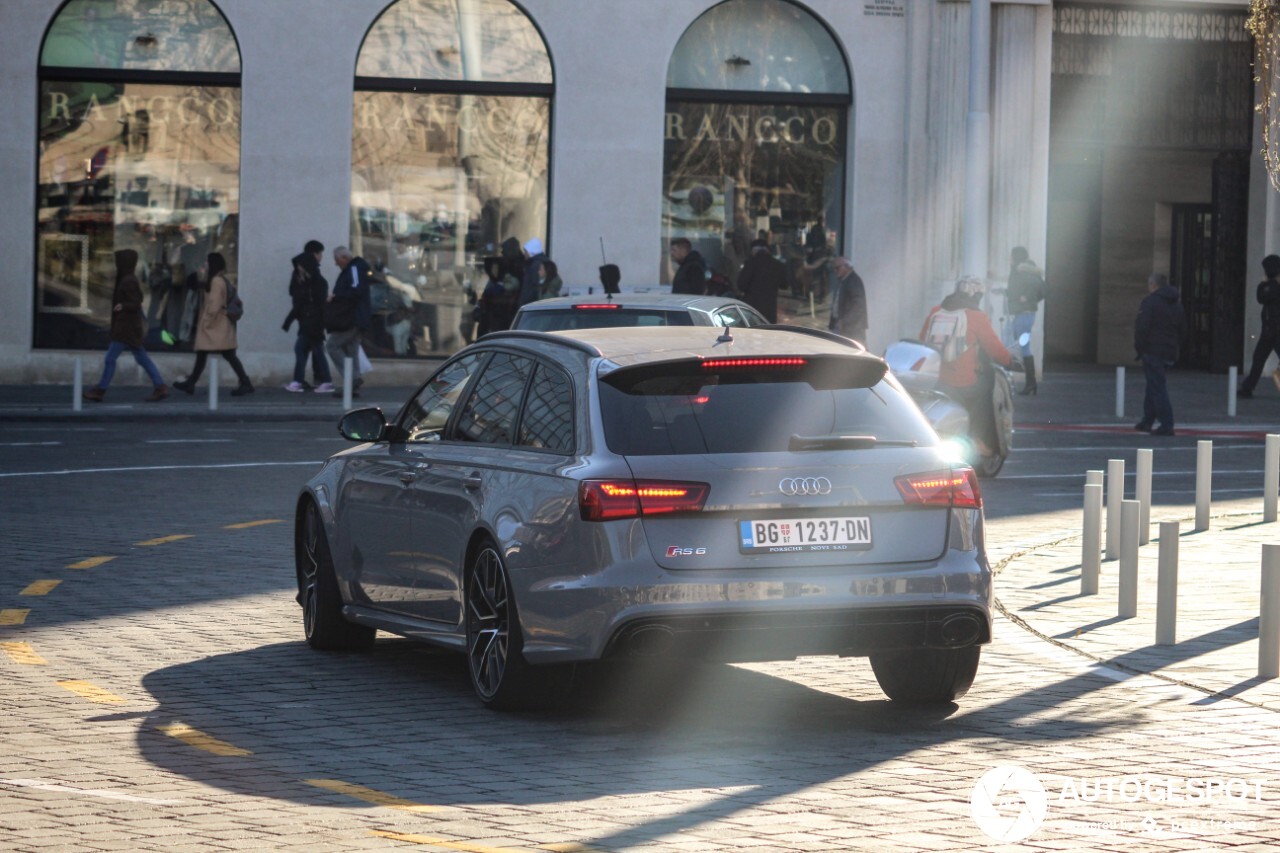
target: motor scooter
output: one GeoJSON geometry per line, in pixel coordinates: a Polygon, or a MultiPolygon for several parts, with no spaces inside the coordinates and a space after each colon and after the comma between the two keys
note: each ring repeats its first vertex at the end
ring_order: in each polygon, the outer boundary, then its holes
{"type": "Polygon", "coordinates": [[[937,350],[916,340],[904,339],[888,346],[884,357],[893,375],[908,392],[939,435],[962,445],[964,458],[972,465],[980,478],[994,478],[1000,471],[1012,448],[1013,428],[1013,387],[1009,370],[993,363],[993,378],[991,398],[996,441],[994,447],[987,447],[973,440],[970,434],[970,416],[963,405],[938,389],[941,355],[937,350]]]}

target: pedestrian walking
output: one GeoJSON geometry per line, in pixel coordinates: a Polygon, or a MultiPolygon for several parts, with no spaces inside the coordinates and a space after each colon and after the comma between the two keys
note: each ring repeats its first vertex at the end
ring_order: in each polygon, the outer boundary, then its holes
{"type": "Polygon", "coordinates": [[[1143,418],[1133,428],[1156,435],[1171,436],[1175,434],[1173,410],[1167,387],[1167,370],[1174,365],[1178,357],[1181,342],[1186,332],[1186,321],[1177,290],[1162,273],[1152,273],[1147,280],[1148,295],[1141,302],[1135,325],[1135,351],[1143,366],[1146,381],[1143,418]]]}
{"type": "Polygon", "coordinates": [[[563,283],[558,273],[558,267],[552,260],[546,260],[542,265],[539,273],[538,300],[559,297],[563,283]]]}
{"type": "Polygon", "coordinates": [[[778,292],[786,287],[786,266],[773,256],[767,240],[757,239],[751,243],[751,254],[744,264],[738,278],[737,287],[742,299],[757,310],[771,323],[777,323],[777,306],[778,292]]]}
{"type": "Polygon", "coordinates": [[[222,254],[214,252],[209,254],[201,276],[203,294],[198,318],[195,342],[196,360],[192,370],[186,379],[174,383],[173,387],[191,395],[206,365],[209,354],[220,354],[232,368],[238,379],[238,386],[230,392],[232,396],[242,396],[253,393],[255,389],[236,354],[237,340],[235,323],[227,316],[228,282],[225,275],[226,263],[222,254]]]}
{"type": "Polygon", "coordinates": [[[518,305],[522,306],[538,300],[542,268],[549,258],[545,253],[540,239],[535,237],[526,242],[523,246],[524,263],[518,305]]]}
{"type": "MultiPolygon", "coordinates": [[[[1250,399],[1273,350],[1280,357],[1280,256],[1269,255],[1261,261],[1266,278],[1256,286],[1256,298],[1262,307],[1261,311],[1262,327],[1254,350],[1250,372],[1238,390],[1237,398],[1250,399]]],[[[1272,377],[1280,388],[1280,366],[1272,377]]]]}
{"type": "Polygon", "coordinates": [[[619,266],[614,264],[606,264],[599,267],[599,279],[604,289],[605,295],[615,295],[620,293],[620,284],[621,276],[619,266]]]}
{"type": "MultiPolygon", "coordinates": [[[[371,287],[373,271],[365,259],[353,255],[347,247],[339,246],[333,250],[334,261],[341,271],[325,306],[325,328],[329,334],[326,350],[333,363],[340,368],[350,359],[352,374],[352,395],[358,397],[363,381],[360,368],[360,347],[364,334],[372,323],[372,308],[371,287]]],[[[333,390],[334,397],[342,397],[342,390],[333,390]]]]}
{"type": "Polygon", "coordinates": [[[1029,252],[1023,247],[1019,246],[1012,249],[1010,257],[1011,267],[1007,291],[1008,311],[1013,317],[1013,330],[1014,340],[1019,349],[1025,372],[1024,386],[1019,395],[1035,395],[1038,390],[1035,361],[1030,343],[1030,336],[1034,326],[1038,305],[1046,296],[1045,284],[1042,272],[1029,258],[1029,252]],[[1027,335],[1026,343],[1022,343],[1024,334],[1027,335]]]}
{"type": "Polygon", "coordinates": [[[704,295],[706,291],[707,266],[700,252],[693,249],[690,240],[681,237],[670,240],[670,256],[677,266],[672,282],[672,294],[704,295]]]}
{"type": "Polygon", "coordinates": [[[153,384],[153,392],[143,399],[148,402],[157,402],[169,396],[170,391],[158,369],[143,347],[145,332],[142,289],[136,275],[138,252],[128,249],[115,251],[116,281],[113,289],[109,344],[104,360],[103,371],[97,384],[81,394],[86,401],[102,402],[114,375],[119,356],[127,349],[137,363],[147,373],[153,384]]]}
{"type": "Polygon", "coordinates": [[[835,259],[834,270],[835,280],[832,287],[832,301],[830,309],[829,329],[850,338],[865,344],[868,326],[867,302],[864,283],[847,258],[842,256],[835,259]]]}
{"type": "Polygon", "coordinates": [[[307,391],[304,374],[310,357],[315,393],[331,393],[334,389],[328,360],[325,351],[324,309],[329,291],[328,283],[321,272],[320,265],[325,247],[318,240],[307,241],[303,252],[292,259],[293,271],[289,287],[292,307],[282,326],[286,333],[294,321],[298,322],[298,332],[294,347],[295,363],[292,381],[284,386],[286,391],[297,393],[307,391]]]}

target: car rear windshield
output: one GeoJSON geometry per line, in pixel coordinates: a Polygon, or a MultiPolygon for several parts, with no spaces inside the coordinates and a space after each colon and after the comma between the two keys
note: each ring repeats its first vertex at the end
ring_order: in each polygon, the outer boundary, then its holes
{"type": "MultiPolygon", "coordinates": [[[[868,372],[867,361],[842,357],[808,359],[806,364],[753,368],[734,366],[711,370],[696,361],[620,369],[600,380],[600,395],[606,439],[611,452],[633,456],[786,451],[793,448],[792,437],[869,436],[880,442],[932,444],[938,439],[909,397],[892,384],[878,379],[883,371],[868,372]]],[[[805,359],[780,359],[795,362],[805,359]]]]}
{"type": "Polygon", "coordinates": [[[676,326],[691,326],[694,322],[687,311],[676,310],[600,307],[525,311],[521,314],[514,328],[519,329],[545,332],[567,330],[596,328],[676,326]]]}

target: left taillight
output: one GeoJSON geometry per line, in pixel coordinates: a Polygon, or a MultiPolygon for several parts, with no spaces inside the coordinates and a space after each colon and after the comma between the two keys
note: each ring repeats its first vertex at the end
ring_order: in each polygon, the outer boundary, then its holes
{"type": "Polygon", "coordinates": [[[900,476],[895,479],[895,483],[906,504],[918,505],[969,508],[982,508],[981,492],[975,471],[968,467],[900,476]]]}
{"type": "Polygon", "coordinates": [[[581,519],[589,521],[603,521],[659,514],[701,511],[709,491],[709,485],[705,483],[669,481],[616,479],[612,480],[587,480],[580,483],[579,502],[581,519]]]}

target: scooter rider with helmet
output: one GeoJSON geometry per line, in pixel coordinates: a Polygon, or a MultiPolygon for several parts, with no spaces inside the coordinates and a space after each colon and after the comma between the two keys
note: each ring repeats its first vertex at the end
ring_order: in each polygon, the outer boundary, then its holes
{"type": "Polygon", "coordinates": [[[990,455],[997,447],[993,403],[993,374],[989,360],[1011,368],[1015,362],[995,332],[988,316],[980,307],[986,283],[974,276],[964,276],[957,281],[954,291],[930,311],[921,330],[920,340],[942,352],[939,380],[940,389],[964,406],[970,418],[970,436],[982,455],[990,455]]]}

